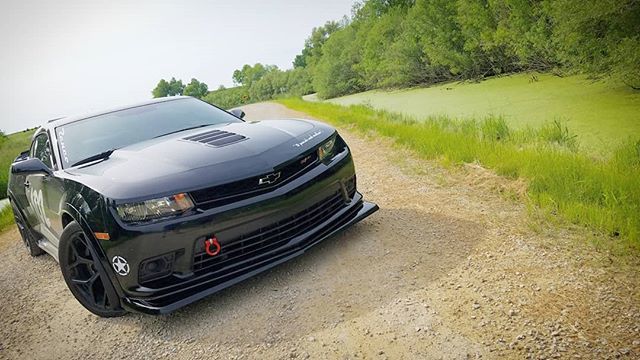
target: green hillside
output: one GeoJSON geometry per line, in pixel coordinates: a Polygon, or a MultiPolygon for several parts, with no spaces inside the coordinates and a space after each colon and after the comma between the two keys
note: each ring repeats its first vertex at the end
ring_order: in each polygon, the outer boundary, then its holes
{"type": "Polygon", "coordinates": [[[375,90],[328,100],[333,103],[344,105],[359,104],[369,104],[375,108],[398,112],[421,119],[434,115],[444,115],[457,118],[480,118],[489,115],[503,116],[510,126],[516,128],[537,127],[557,119],[564,120],[572,132],[578,135],[579,143],[586,149],[598,152],[608,152],[623,140],[640,138],[640,92],[635,91],[624,85],[615,85],[609,82],[587,80],[584,76],[559,77],[547,74],[519,74],[489,79],[476,83],[451,83],[425,88],[418,88],[390,91],[375,90]]]}
{"type": "Polygon", "coordinates": [[[6,190],[9,173],[9,168],[14,159],[23,151],[29,148],[32,134],[33,136],[33,131],[28,131],[24,132],[20,132],[8,135],[0,139],[0,199],[5,198],[6,196],[6,190]]]}

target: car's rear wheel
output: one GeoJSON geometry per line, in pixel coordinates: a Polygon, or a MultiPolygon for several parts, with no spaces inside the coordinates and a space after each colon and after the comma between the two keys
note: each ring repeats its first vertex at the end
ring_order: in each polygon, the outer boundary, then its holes
{"type": "Polygon", "coordinates": [[[74,220],[66,226],[61,236],[60,245],[59,261],[65,282],[74,296],[87,310],[101,317],[115,317],[124,315],[126,311],[120,306],[120,301],[115,292],[108,276],[99,262],[98,258],[85,233],[74,220]]]}
{"type": "Polygon", "coordinates": [[[15,222],[25,246],[30,255],[35,257],[43,254],[44,252],[38,245],[33,233],[24,220],[20,212],[17,208],[13,201],[11,204],[15,222]]]}

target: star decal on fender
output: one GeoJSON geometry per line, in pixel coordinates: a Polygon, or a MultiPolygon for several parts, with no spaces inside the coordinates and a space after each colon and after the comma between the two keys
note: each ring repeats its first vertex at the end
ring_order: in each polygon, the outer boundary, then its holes
{"type": "Polygon", "coordinates": [[[123,257],[119,256],[114,256],[112,260],[113,267],[117,274],[122,276],[126,276],[129,273],[130,269],[129,265],[125,259],[123,257]]]}

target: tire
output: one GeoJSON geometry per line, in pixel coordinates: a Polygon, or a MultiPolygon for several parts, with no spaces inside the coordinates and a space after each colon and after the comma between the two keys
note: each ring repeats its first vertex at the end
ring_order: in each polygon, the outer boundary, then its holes
{"type": "Polygon", "coordinates": [[[59,264],[65,281],[69,289],[76,299],[90,312],[101,317],[118,317],[127,313],[121,306],[120,300],[116,293],[110,280],[99,260],[85,233],[77,222],[73,221],[64,228],[61,235],[59,249],[59,264]]]}
{"type": "Polygon", "coordinates": [[[33,232],[27,224],[22,215],[16,206],[12,201],[11,204],[15,222],[25,246],[30,255],[34,257],[44,254],[44,250],[39,247],[33,232]]]}

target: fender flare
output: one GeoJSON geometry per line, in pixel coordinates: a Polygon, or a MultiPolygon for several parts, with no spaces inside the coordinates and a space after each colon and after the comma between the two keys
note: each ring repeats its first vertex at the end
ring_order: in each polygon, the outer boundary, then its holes
{"type": "Polygon", "coordinates": [[[99,242],[101,242],[95,236],[86,218],[86,214],[83,214],[81,210],[85,207],[90,209],[90,208],[84,198],[79,193],[69,202],[65,202],[61,214],[68,214],[72,219],[78,223],[87,236],[88,241],[98,259],[97,265],[101,267],[104,272],[110,280],[109,284],[106,284],[107,290],[120,299],[124,299],[124,295],[120,287],[113,284],[119,284],[118,280],[112,268],[111,263],[99,242]]]}

